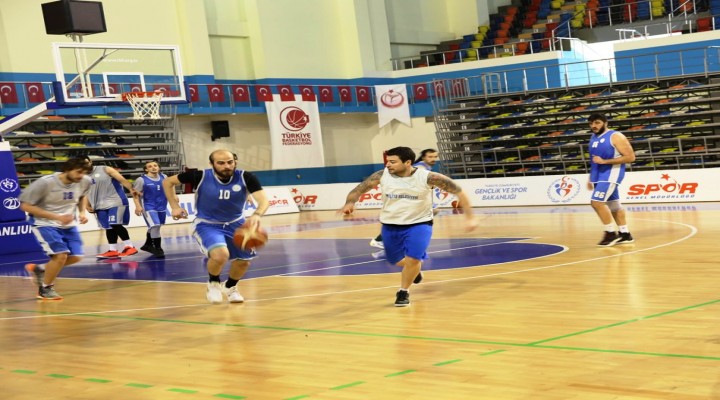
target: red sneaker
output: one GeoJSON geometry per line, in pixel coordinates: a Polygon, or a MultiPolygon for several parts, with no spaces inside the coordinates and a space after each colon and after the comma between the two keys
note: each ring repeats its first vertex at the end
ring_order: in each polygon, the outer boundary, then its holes
{"type": "Polygon", "coordinates": [[[126,246],[123,250],[119,255],[120,257],[124,257],[133,255],[138,253],[138,250],[134,247],[130,246],[126,246]]]}
{"type": "Polygon", "coordinates": [[[113,250],[110,250],[96,256],[99,259],[120,258],[122,254],[117,251],[113,250]]]}

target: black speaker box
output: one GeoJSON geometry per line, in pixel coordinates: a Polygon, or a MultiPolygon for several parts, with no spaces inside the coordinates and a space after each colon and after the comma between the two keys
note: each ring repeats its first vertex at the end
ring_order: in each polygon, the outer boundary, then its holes
{"type": "Polygon", "coordinates": [[[211,121],[212,141],[216,140],[216,139],[230,136],[229,121],[211,121]]]}

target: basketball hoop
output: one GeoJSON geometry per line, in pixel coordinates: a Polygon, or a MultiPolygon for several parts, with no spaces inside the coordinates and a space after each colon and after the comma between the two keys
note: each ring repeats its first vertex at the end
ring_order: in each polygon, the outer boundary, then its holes
{"type": "Polygon", "coordinates": [[[133,111],[133,119],[159,119],[160,117],[159,113],[161,101],[164,95],[163,92],[157,91],[155,92],[130,92],[122,94],[122,100],[129,103],[133,111]]]}

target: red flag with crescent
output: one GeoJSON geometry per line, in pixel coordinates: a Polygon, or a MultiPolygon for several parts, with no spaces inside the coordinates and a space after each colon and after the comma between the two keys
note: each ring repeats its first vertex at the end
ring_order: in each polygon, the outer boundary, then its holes
{"type": "Polygon", "coordinates": [[[280,97],[281,101],[295,101],[295,96],[290,85],[278,85],[277,87],[280,97]]]}
{"type": "Polygon", "coordinates": [[[255,85],[255,90],[256,96],[258,101],[273,101],[273,98],[271,90],[269,85],[255,85]]]}
{"type": "Polygon", "coordinates": [[[18,98],[14,83],[6,82],[0,82],[0,102],[6,104],[18,104],[18,98]]]}
{"type": "Polygon", "coordinates": [[[338,94],[339,92],[341,102],[347,103],[352,102],[352,96],[351,87],[349,86],[339,86],[338,89],[338,94]]]}
{"type": "Polygon", "coordinates": [[[231,85],[231,89],[233,94],[234,101],[239,102],[249,102],[250,98],[249,89],[247,85],[231,85]]]}
{"type": "Polygon", "coordinates": [[[225,102],[225,94],[223,89],[223,85],[217,84],[210,84],[212,85],[207,85],[207,89],[210,102],[225,102]]]}
{"type": "Polygon", "coordinates": [[[444,82],[442,81],[435,81],[433,84],[433,88],[435,97],[445,97],[445,91],[444,82]]]}
{"type": "Polygon", "coordinates": [[[25,83],[25,87],[27,95],[28,102],[33,103],[41,103],[45,101],[45,97],[43,88],[41,83],[37,82],[29,82],[25,83]]]}
{"type": "Polygon", "coordinates": [[[299,86],[300,93],[303,101],[316,101],[316,96],[312,86],[299,86]]]}
{"type": "Polygon", "coordinates": [[[198,85],[189,85],[189,89],[190,99],[191,102],[198,102],[199,100],[199,96],[198,85]]]}
{"type": "Polygon", "coordinates": [[[416,101],[421,100],[426,100],[428,97],[427,87],[425,83],[419,83],[421,84],[417,84],[413,85],[413,97],[416,101]]]}
{"type": "Polygon", "coordinates": [[[365,86],[357,86],[355,87],[356,97],[358,102],[370,102],[370,88],[365,86]]]}
{"type": "Polygon", "coordinates": [[[320,101],[325,102],[333,102],[334,98],[331,86],[320,86],[318,87],[320,96],[320,101]]]}

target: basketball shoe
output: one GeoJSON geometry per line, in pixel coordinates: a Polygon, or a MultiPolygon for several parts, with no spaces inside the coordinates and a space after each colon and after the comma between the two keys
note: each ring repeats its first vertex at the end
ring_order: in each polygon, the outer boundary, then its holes
{"type": "Polygon", "coordinates": [[[417,276],[415,277],[413,282],[414,284],[418,284],[422,282],[423,278],[423,276],[422,272],[419,272],[417,276]]]}
{"type": "Polygon", "coordinates": [[[410,305],[409,295],[409,291],[405,290],[399,290],[396,294],[396,300],[394,304],[397,307],[405,307],[410,305]]]}
{"type": "Polygon", "coordinates": [[[615,243],[619,245],[622,244],[627,244],[634,243],[634,239],[630,233],[628,232],[620,232],[620,240],[615,243]]]}
{"type": "Polygon", "coordinates": [[[138,253],[138,251],[135,247],[131,246],[126,246],[120,254],[120,257],[124,257],[133,255],[138,253]]]}
{"type": "Polygon", "coordinates": [[[30,263],[25,265],[25,268],[32,278],[36,286],[42,286],[44,281],[45,270],[41,268],[36,264],[30,263]]]}
{"type": "Polygon", "coordinates": [[[213,304],[218,304],[222,303],[223,299],[223,295],[220,282],[216,282],[208,282],[207,287],[206,296],[208,301],[213,304]]]}
{"type": "Polygon", "coordinates": [[[119,258],[121,257],[121,253],[115,250],[109,250],[105,252],[96,256],[96,258],[101,259],[119,258]]]}
{"type": "Polygon", "coordinates": [[[223,292],[227,298],[229,303],[240,303],[244,302],[244,297],[240,294],[236,285],[232,287],[227,288],[224,282],[221,286],[223,292]]]}
{"type": "Polygon", "coordinates": [[[614,245],[619,241],[621,240],[621,236],[619,235],[615,232],[608,232],[606,231],[603,238],[597,245],[599,246],[606,247],[610,247],[614,245]]]}
{"type": "Polygon", "coordinates": [[[370,246],[382,249],[384,249],[384,243],[381,241],[379,241],[374,238],[369,242],[369,244],[370,246]]]}
{"type": "Polygon", "coordinates": [[[54,285],[46,286],[40,285],[38,292],[37,298],[45,300],[62,300],[62,296],[57,293],[54,288],[54,285]]]}

